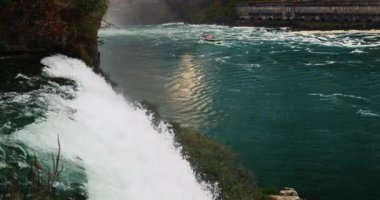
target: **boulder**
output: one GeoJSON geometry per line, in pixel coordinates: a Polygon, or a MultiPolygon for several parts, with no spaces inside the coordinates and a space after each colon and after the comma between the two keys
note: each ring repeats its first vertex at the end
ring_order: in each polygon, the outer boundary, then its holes
{"type": "Polygon", "coordinates": [[[301,200],[301,199],[298,194],[296,190],[292,188],[285,187],[285,188],[280,191],[280,194],[276,195],[271,195],[271,197],[275,200],[301,200]]]}

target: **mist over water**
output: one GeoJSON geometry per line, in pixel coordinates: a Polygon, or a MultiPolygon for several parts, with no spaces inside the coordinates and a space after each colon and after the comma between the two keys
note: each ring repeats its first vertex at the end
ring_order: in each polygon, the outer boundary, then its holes
{"type": "Polygon", "coordinates": [[[172,21],[176,18],[172,11],[167,4],[166,0],[111,0],[109,3],[109,8],[106,16],[106,20],[111,23],[116,24],[122,25],[145,24],[154,24],[172,21]]]}
{"type": "Polygon", "coordinates": [[[41,97],[47,105],[47,112],[44,117],[13,133],[11,137],[24,143],[31,148],[44,152],[56,152],[57,144],[57,136],[59,136],[62,147],[62,156],[66,159],[83,166],[88,180],[86,185],[91,200],[118,200],[122,199],[143,200],[159,199],[172,200],[185,199],[200,200],[213,199],[213,194],[207,190],[208,185],[204,183],[198,183],[188,162],[182,158],[179,149],[175,148],[172,134],[165,124],[161,124],[157,129],[153,126],[150,118],[144,110],[137,108],[128,102],[122,95],[115,92],[112,88],[101,76],[97,75],[81,61],[60,55],[44,58],[41,62],[46,66],[43,70],[47,76],[72,80],[76,83],[72,86],[63,87],[64,92],[69,95],[42,93],[41,97]]]}
{"type": "Polygon", "coordinates": [[[209,6],[214,3],[217,4],[221,3],[220,1],[206,0],[138,0],[110,0],[108,9],[106,17],[106,21],[114,24],[123,25],[135,25],[158,24],[175,22],[182,21],[188,21],[197,16],[197,12],[208,7],[209,6]]]}

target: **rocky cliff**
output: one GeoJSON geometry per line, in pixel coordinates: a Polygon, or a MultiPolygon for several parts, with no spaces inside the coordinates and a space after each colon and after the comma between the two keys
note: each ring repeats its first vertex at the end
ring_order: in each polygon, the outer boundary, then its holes
{"type": "Polygon", "coordinates": [[[99,63],[99,56],[97,42],[97,31],[100,26],[102,18],[107,9],[107,0],[7,0],[2,0],[0,3],[0,54],[11,54],[28,53],[43,52],[43,54],[61,53],[84,60],[87,64],[98,69],[99,63]]]}

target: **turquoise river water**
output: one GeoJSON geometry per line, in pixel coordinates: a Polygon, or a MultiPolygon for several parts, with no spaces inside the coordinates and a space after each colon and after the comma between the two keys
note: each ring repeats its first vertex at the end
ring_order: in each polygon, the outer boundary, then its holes
{"type": "Polygon", "coordinates": [[[242,163],[255,173],[258,184],[262,186],[294,186],[306,199],[321,199],[326,200],[349,199],[377,200],[380,196],[380,32],[293,32],[282,29],[278,30],[245,27],[235,28],[216,26],[173,24],[164,25],[125,27],[121,29],[100,30],[102,68],[117,85],[120,91],[132,101],[146,100],[158,106],[160,114],[169,119],[217,140],[228,146],[241,155],[242,163]],[[210,32],[225,40],[223,45],[200,44],[198,38],[204,32],[210,32]]]}

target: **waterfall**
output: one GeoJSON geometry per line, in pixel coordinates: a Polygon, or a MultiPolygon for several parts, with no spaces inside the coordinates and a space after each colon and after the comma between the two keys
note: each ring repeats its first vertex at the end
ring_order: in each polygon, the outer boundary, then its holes
{"type": "Polygon", "coordinates": [[[102,76],[96,74],[81,61],[61,55],[44,58],[41,63],[45,65],[44,71],[48,76],[72,79],[76,84],[76,89],[68,90],[75,98],[65,98],[60,95],[46,94],[49,108],[45,118],[27,126],[18,131],[12,136],[33,148],[49,152],[55,152],[57,135],[59,135],[62,148],[62,154],[64,158],[81,163],[85,168],[88,180],[87,187],[90,199],[109,200],[154,200],[182,200],[191,199],[195,200],[212,199],[213,195],[207,189],[207,184],[197,182],[194,173],[189,164],[181,155],[180,150],[173,145],[173,135],[167,127],[162,123],[158,129],[151,124],[151,120],[144,110],[135,107],[109,85],[102,76]]]}

